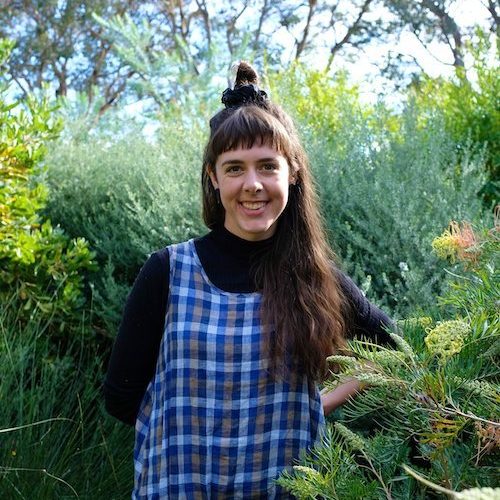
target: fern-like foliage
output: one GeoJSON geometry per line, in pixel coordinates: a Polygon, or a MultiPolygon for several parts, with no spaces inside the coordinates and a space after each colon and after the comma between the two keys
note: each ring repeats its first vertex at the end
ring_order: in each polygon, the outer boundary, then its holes
{"type": "MultiPolygon", "coordinates": [[[[342,408],[333,429],[327,433],[322,443],[301,463],[305,468],[296,467],[293,473],[289,472],[279,481],[299,498],[386,498],[390,499],[437,498],[443,493],[464,499],[467,490],[483,488],[480,493],[498,494],[495,466],[498,462],[500,445],[500,396],[498,352],[500,337],[498,299],[499,289],[498,260],[500,253],[500,226],[497,220],[494,228],[468,238],[469,247],[460,240],[451,243],[462,246],[462,255],[454,254],[463,265],[461,274],[455,269],[451,290],[441,301],[446,307],[453,306],[456,315],[449,320],[413,319],[398,324],[398,331],[390,334],[397,348],[393,350],[362,339],[351,340],[348,344],[350,352],[328,358],[339,370],[325,386],[332,389],[347,379],[355,377],[362,382],[364,390],[342,408]],[[418,471],[411,475],[407,470],[418,471]]],[[[458,230],[462,227],[472,230],[470,225],[455,225],[458,230]]],[[[460,238],[460,230],[453,235],[460,238]]]]}

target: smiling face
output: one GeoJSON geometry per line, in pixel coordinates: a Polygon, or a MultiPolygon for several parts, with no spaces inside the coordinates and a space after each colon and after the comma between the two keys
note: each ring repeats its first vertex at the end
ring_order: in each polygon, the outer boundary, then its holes
{"type": "Polygon", "coordinates": [[[266,239],[274,234],[278,219],[286,207],[288,200],[289,186],[292,182],[289,166],[285,158],[273,148],[266,145],[254,146],[248,149],[239,148],[222,153],[218,156],[214,171],[209,171],[210,178],[214,188],[219,189],[221,201],[225,211],[224,224],[225,228],[237,236],[244,239],[254,241],[266,239]]]}

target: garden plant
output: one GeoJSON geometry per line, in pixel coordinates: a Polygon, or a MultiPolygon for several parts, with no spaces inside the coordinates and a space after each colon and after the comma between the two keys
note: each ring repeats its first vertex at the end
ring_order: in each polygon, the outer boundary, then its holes
{"type": "Polygon", "coordinates": [[[439,256],[448,260],[452,276],[449,291],[439,300],[446,314],[454,313],[439,320],[423,316],[400,322],[398,331],[390,334],[398,349],[382,348],[362,340],[349,341],[349,351],[329,358],[335,370],[326,386],[333,389],[338,382],[354,376],[362,382],[364,390],[337,414],[321,444],[295,468],[294,473],[283,475],[279,481],[300,499],[408,499],[441,497],[491,500],[499,498],[500,492],[497,475],[500,446],[500,393],[498,357],[500,352],[500,274],[500,207],[498,207],[494,227],[475,231],[469,223],[451,223],[450,228],[433,240],[433,251],[439,256]]]}

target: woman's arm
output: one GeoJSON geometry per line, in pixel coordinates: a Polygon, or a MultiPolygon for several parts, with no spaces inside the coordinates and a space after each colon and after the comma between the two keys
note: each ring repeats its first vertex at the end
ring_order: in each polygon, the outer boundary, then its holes
{"type": "Polygon", "coordinates": [[[326,416],[343,404],[350,398],[355,396],[362,389],[361,384],[357,379],[351,379],[346,382],[339,385],[334,390],[328,391],[325,390],[321,392],[321,400],[325,416],[326,416]]]}
{"type": "Polygon", "coordinates": [[[348,275],[337,269],[337,276],[344,295],[348,303],[351,323],[349,333],[355,337],[363,336],[369,338],[371,342],[391,347],[395,347],[394,342],[386,330],[394,328],[394,323],[383,311],[369,301],[348,275]]]}
{"type": "MultiPolygon", "coordinates": [[[[337,269],[337,276],[343,292],[348,302],[351,324],[348,332],[353,336],[363,336],[368,337],[373,343],[384,344],[390,346],[394,346],[394,342],[389,335],[386,330],[393,327],[393,322],[383,311],[368,301],[357,286],[354,283],[351,278],[341,271],[337,269]]],[[[337,386],[334,390],[321,392],[321,399],[325,416],[329,414],[344,403],[349,399],[355,397],[362,389],[362,384],[354,378],[353,378],[337,386]]]]}
{"type": "Polygon", "coordinates": [[[168,292],[169,270],[168,252],[166,249],[152,255],[144,265],[140,272],[128,297],[117,337],[114,344],[103,389],[106,409],[110,414],[125,423],[134,425],[141,402],[148,384],[154,374],[161,340],[163,333],[166,302],[168,292]]]}

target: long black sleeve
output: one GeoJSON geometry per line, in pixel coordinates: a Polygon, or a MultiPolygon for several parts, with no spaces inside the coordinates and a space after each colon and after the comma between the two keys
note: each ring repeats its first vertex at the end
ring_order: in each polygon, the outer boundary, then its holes
{"type": "Polygon", "coordinates": [[[164,251],[153,254],[146,262],[140,272],[128,297],[117,337],[113,348],[103,389],[106,409],[109,413],[127,424],[134,425],[140,404],[148,384],[154,373],[164,326],[164,321],[169,281],[169,268],[168,253],[164,251]]]}
{"type": "Polygon", "coordinates": [[[338,270],[338,276],[340,285],[348,302],[350,324],[349,325],[349,337],[364,337],[368,338],[376,344],[394,346],[394,342],[386,331],[393,327],[393,322],[383,311],[369,301],[355,284],[349,276],[338,270]]]}

